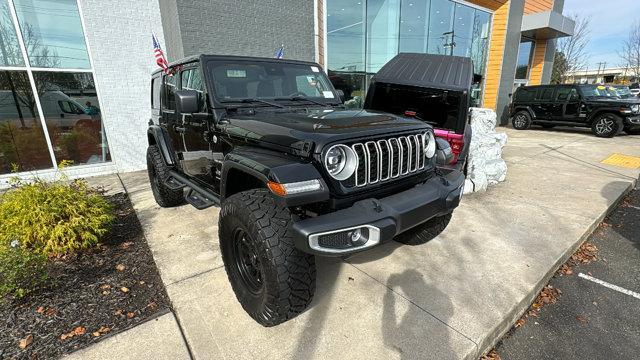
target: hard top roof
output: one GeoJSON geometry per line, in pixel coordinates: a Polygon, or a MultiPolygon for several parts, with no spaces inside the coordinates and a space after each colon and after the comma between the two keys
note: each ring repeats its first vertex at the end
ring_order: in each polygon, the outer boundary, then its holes
{"type": "Polygon", "coordinates": [[[413,53],[400,53],[393,58],[386,64],[373,77],[371,81],[421,87],[434,88],[456,91],[464,91],[469,89],[473,82],[473,64],[470,58],[454,56],[413,53]]]}
{"type": "MultiPolygon", "coordinates": [[[[186,57],[169,63],[170,68],[178,65],[182,65],[197,61],[217,60],[224,61],[233,61],[276,62],[297,64],[315,66],[319,66],[316,62],[287,59],[279,59],[263,57],[238,56],[234,55],[221,55],[201,54],[186,57]]],[[[152,73],[155,74],[162,71],[162,69],[158,69],[152,73]]]]}

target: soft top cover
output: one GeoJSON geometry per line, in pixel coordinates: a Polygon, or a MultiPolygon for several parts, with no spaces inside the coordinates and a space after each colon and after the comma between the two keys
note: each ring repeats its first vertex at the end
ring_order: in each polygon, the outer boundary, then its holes
{"type": "Polygon", "coordinates": [[[372,81],[377,82],[412,86],[457,91],[469,91],[473,82],[473,64],[470,58],[454,56],[429,54],[411,53],[400,53],[393,58],[387,63],[373,76],[372,81]]]}

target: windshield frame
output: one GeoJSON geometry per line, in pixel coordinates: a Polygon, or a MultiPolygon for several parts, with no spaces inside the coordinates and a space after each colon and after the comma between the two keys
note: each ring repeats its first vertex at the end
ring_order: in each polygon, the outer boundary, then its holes
{"type": "MultiPolygon", "coordinates": [[[[211,101],[214,108],[227,108],[231,107],[236,108],[246,107],[257,108],[256,107],[278,109],[261,103],[264,100],[281,104],[286,107],[298,107],[302,106],[311,107],[317,107],[322,106],[312,101],[319,101],[325,104],[327,108],[341,105],[342,101],[323,69],[316,63],[292,60],[234,57],[229,57],[214,57],[204,60],[202,64],[211,101]],[[320,79],[323,89],[318,91],[331,91],[332,97],[315,96],[313,97],[309,96],[309,101],[292,100],[286,99],[289,94],[266,97],[253,97],[257,102],[243,102],[244,99],[251,99],[251,97],[243,98],[221,98],[216,87],[216,76],[214,72],[214,67],[224,63],[229,64],[266,66],[270,64],[287,65],[298,67],[307,67],[309,70],[309,75],[313,75],[320,79]],[[313,68],[320,70],[316,72],[313,68]]],[[[306,97],[299,97],[303,100],[306,97]]]]}

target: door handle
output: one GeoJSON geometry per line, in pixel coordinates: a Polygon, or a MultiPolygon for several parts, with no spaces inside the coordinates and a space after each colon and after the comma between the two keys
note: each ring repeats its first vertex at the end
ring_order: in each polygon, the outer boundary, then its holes
{"type": "Polygon", "coordinates": [[[178,132],[179,133],[184,133],[186,130],[186,128],[182,126],[180,126],[174,125],[173,127],[174,131],[178,132]]]}

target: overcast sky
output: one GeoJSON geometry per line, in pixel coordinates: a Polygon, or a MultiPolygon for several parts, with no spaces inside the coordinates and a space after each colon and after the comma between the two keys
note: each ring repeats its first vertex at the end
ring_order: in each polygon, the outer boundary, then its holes
{"type": "Polygon", "coordinates": [[[587,50],[590,56],[589,63],[589,69],[595,69],[598,67],[597,62],[607,62],[607,67],[615,67],[619,66],[620,62],[617,52],[621,47],[623,41],[627,38],[629,30],[634,21],[640,21],[640,0],[565,0],[563,15],[578,14],[586,16],[591,16],[591,40],[588,46],[587,50]]]}

